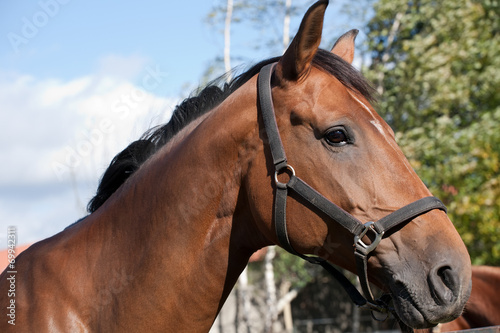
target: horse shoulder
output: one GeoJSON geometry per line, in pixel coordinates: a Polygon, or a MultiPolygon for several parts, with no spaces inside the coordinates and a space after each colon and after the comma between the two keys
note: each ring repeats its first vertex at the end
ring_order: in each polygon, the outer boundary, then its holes
{"type": "MultiPolygon", "coordinates": [[[[9,299],[3,299],[10,295],[2,293],[0,300],[3,304],[13,299],[15,303],[15,326],[9,323],[15,330],[19,332],[47,332],[56,330],[67,331],[75,329],[86,331],[83,318],[79,318],[77,308],[79,304],[76,300],[75,280],[81,282],[84,276],[76,277],[77,273],[70,264],[71,256],[65,254],[64,242],[59,234],[34,244],[20,254],[16,259],[14,271],[5,270],[0,277],[0,288],[11,287],[15,290],[9,299]],[[64,309],[66,314],[71,314],[71,319],[60,310],[64,309]],[[65,270],[65,274],[60,273],[65,270]]],[[[3,326],[5,322],[0,323],[0,331],[5,331],[3,326]]]]}

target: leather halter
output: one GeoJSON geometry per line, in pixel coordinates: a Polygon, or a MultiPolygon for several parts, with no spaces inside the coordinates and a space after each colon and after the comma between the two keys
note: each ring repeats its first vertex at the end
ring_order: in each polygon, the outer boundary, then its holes
{"type": "Polygon", "coordinates": [[[391,296],[385,295],[375,301],[369,285],[367,267],[368,256],[378,245],[386,231],[404,223],[408,223],[415,218],[432,210],[437,209],[446,212],[446,207],[440,200],[434,197],[425,197],[395,211],[375,222],[362,222],[326,198],[302,180],[296,176],[293,167],[288,164],[276,121],[271,90],[271,78],[276,62],[262,67],[258,79],[258,92],[263,121],[268,140],[275,169],[275,181],[276,189],[274,205],[274,220],[277,237],[281,246],[289,252],[311,263],[321,265],[338,280],[356,305],[375,311],[383,313],[394,312],[388,305],[391,296]],[[354,237],[354,243],[357,272],[365,298],[359,292],[346,277],[324,259],[317,257],[306,256],[296,251],[291,244],[288,237],[286,221],[286,202],[288,191],[292,191],[320,211],[349,231],[354,237]],[[362,239],[368,232],[374,233],[375,239],[369,244],[365,244],[362,239]],[[279,182],[278,175],[286,171],[291,176],[287,183],[279,182]]]}

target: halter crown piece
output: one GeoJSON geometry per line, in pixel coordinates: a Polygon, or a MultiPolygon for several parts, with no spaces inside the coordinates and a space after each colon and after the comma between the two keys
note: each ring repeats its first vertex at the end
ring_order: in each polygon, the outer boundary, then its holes
{"type": "MultiPolygon", "coordinates": [[[[268,140],[275,169],[275,181],[276,189],[274,205],[274,220],[277,237],[281,246],[289,252],[311,263],[320,265],[336,278],[357,306],[386,314],[391,311],[399,321],[394,310],[388,306],[391,296],[387,294],[375,300],[369,285],[367,267],[368,256],[377,246],[382,239],[385,232],[403,223],[407,223],[415,218],[432,210],[437,209],[446,212],[446,207],[440,200],[434,197],[425,197],[397,210],[377,221],[364,223],[330,201],[302,180],[296,176],[294,168],[288,164],[277,125],[272,98],[271,87],[271,78],[275,63],[262,67],[258,79],[258,92],[263,121],[268,140]],[[306,256],[296,251],[291,244],[288,236],[286,222],[286,201],[289,190],[295,193],[349,231],[354,237],[354,244],[357,272],[364,296],[355,287],[343,274],[324,259],[317,257],[306,256]],[[278,174],[286,171],[291,175],[288,183],[283,183],[278,180],[278,174]],[[369,232],[373,233],[375,237],[371,244],[365,244],[361,239],[369,232]]],[[[413,331],[400,321],[401,328],[406,331],[413,331]]]]}

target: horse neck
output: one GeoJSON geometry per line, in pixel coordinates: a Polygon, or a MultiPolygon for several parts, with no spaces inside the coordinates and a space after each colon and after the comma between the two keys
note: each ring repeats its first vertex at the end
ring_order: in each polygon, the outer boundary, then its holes
{"type": "Polygon", "coordinates": [[[162,299],[162,305],[151,312],[173,313],[172,309],[192,309],[187,313],[177,313],[175,322],[187,325],[195,323],[198,330],[202,325],[201,318],[210,326],[253,251],[269,244],[258,231],[247,207],[244,192],[241,187],[241,180],[245,172],[246,165],[257,152],[259,145],[254,143],[258,140],[257,112],[254,106],[245,111],[243,105],[252,105],[256,100],[244,94],[241,96],[231,96],[192,130],[180,133],[185,137],[157,152],[103,207],[96,212],[94,220],[89,225],[95,234],[109,237],[107,249],[99,253],[102,263],[116,262],[117,254],[124,260],[119,267],[127,267],[127,276],[131,276],[141,288],[127,296],[138,300],[153,295],[162,299]],[[240,100],[247,96],[247,104],[240,100]]]}

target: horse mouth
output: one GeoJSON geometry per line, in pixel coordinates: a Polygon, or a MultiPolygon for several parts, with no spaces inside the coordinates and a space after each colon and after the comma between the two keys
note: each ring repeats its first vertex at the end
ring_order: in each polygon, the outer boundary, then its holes
{"type": "Polygon", "coordinates": [[[417,297],[401,282],[395,282],[390,288],[393,299],[394,307],[397,315],[401,321],[410,327],[417,329],[421,329],[430,328],[435,326],[440,322],[436,322],[427,317],[426,311],[423,311],[423,306],[416,301],[417,297]]]}

